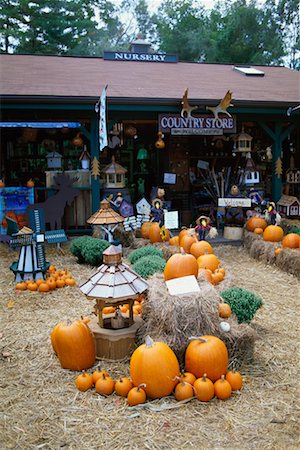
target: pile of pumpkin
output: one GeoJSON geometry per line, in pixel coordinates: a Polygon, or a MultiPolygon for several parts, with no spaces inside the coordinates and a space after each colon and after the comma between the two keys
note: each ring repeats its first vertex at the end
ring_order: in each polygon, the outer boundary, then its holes
{"type": "Polygon", "coordinates": [[[223,281],[225,274],[225,269],[220,266],[220,261],[214,253],[212,246],[206,240],[198,240],[193,229],[185,229],[180,232],[178,236],[173,237],[170,241],[174,238],[174,245],[178,245],[181,249],[181,252],[173,255],[169,258],[166,264],[164,272],[164,276],[165,280],[168,280],[190,275],[199,276],[203,276],[206,280],[215,285],[223,281]]]}
{"type": "MultiPolygon", "coordinates": [[[[133,314],[136,315],[141,315],[144,301],[144,295],[142,294],[134,301],[133,310],[133,314]]],[[[108,306],[103,308],[102,313],[105,314],[111,314],[115,313],[117,308],[112,306],[108,306]]],[[[129,304],[124,304],[119,307],[119,308],[121,312],[125,314],[128,313],[129,309],[129,304]]]]}
{"type": "Polygon", "coordinates": [[[36,280],[30,279],[20,282],[16,284],[16,289],[19,290],[26,291],[24,290],[43,292],[43,293],[51,291],[57,288],[62,288],[68,286],[75,286],[76,282],[69,271],[65,269],[61,271],[57,270],[52,264],[48,269],[46,275],[46,279],[38,279],[36,280]]]}
{"type": "MultiPolygon", "coordinates": [[[[278,242],[282,242],[282,248],[296,249],[300,249],[300,236],[295,233],[290,233],[284,236],[284,232],[282,228],[278,225],[268,225],[264,218],[256,217],[252,217],[247,221],[246,226],[247,230],[256,234],[263,236],[264,241],[272,242],[276,243],[278,242]]],[[[277,248],[275,251],[276,255],[280,253],[281,249],[277,248]]]]}
{"type": "Polygon", "coordinates": [[[144,403],[147,398],[152,399],[168,396],[173,392],[177,401],[187,400],[195,397],[200,401],[207,402],[215,397],[224,400],[231,396],[232,391],[240,390],[243,382],[240,373],[231,371],[227,372],[228,364],[228,354],[225,344],[219,338],[212,336],[204,336],[194,339],[187,347],[185,359],[187,371],[180,373],[177,359],[173,351],[164,342],[154,342],[148,335],[145,342],[134,351],[130,361],[130,373],[131,379],[124,377],[115,382],[105,370],[96,370],[91,375],[84,371],[75,380],[76,387],[81,391],[86,391],[95,386],[95,390],[98,394],[107,396],[115,392],[118,396],[127,397],[127,401],[130,406],[144,403]]]}

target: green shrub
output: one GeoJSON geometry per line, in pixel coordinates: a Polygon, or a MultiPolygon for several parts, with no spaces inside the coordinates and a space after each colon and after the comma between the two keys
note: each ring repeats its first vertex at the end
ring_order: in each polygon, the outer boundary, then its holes
{"type": "Polygon", "coordinates": [[[236,314],[239,323],[245,322],[248,323],[252,320],[256,312],[263,304],[262,299],[253,293],[243,288],[237,287],[227,289],[220,294],[224,301],[226,303],[230,305],[232,312],[236,314]]]}
{"type": "Polygon", "coordinates": [[[103,256],[103,251],[111,245],[105,240],[89,237],[91,236],[83,236],[73,240],[70,246],[71,253],[75,255],[78,259],[78,263],[86,263],[94,266],[102,264],[103,256]]]}
{"type": "Polygon", "coordinates": [[[146,256],[158,256],[162,258],[163,254],[161,250],[156,247],[151,245],[147,245],[147,246],[139,248],[131,252],[128,256],[128,260],[129,260],[131,264],[135,264],[138,260],[139,259],[146,256]]]}
{"type": "Polygon", "coordinates": [[[294,233],[300,235],[300,227],[294,227],[286,234],[294,233]]]}
{"type": "Polygon", "coordinates": [[[141,277],[146,278],[158,272],[163,272],[166,264],[166,262],[162,257],[155,255],[151,255],[153,256],[146,256],[139,258],[133,266],[133,270],[137,272],[141,277]]]}
{"type": "Polygon", "coordinates": [[[86,235],[75,239],[71,241],[70,249],[71,253],[78,258],[78,262],[80,263],[84,263],[85,261],[82,254],[82,250],[92,238],[91,236],[86,236],[86,235]]]}

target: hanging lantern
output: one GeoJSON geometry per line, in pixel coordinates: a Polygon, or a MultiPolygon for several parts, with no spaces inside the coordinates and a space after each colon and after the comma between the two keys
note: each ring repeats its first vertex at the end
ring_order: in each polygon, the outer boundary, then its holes
{"type": "Polygon", "coordinates": [[[78,132],[75,137],[72,141],[72,144],[77,147],[79,147],[83,146],[83,141],[81,137],[80,136],[80,132],[78,132]]]}
{"type": "Polygon", "coordinates": [[[162,132],[158,132],[158,139],[155,143],[155,147],[158,149],[164,149],[165,147],[165,142],[163,140],[163,134],[162,132]]]}

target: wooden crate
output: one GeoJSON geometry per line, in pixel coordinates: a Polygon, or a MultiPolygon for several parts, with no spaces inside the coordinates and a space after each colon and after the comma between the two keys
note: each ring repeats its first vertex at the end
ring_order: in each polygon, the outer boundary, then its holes
{"type": "Polygon", "coordinates": [[[98,359],[121,360],[131,355],[135,347],[135,338],[136,332],[142,322],[141,318],[135,316],[135,323],[129,327],[120,329],[113,329],[101,328],[97,322],[97,318],[93,318],[88,324],[88,325],[94,336],[96,348],[96,356],[98,359]]]}

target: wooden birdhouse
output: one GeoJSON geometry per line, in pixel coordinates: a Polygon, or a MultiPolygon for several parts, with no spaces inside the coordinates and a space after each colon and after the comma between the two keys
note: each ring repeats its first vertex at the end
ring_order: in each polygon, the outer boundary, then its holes
{"type": "Polygon", "coordinates": [[[251,157],[251,156],[250,152],[247,156],[245,171],[244,176],[244,181],[247,186],[259,183],[260,181],[259,171],[257,171],[255,164],[251,157]]]}
{"type": "Polygon", "coordinates": [[[298,218],[300,215],[300,203],[296,196],[292,196],[283,195],[277,203],[277,208],[280,215],[291,218],[298,218]]]}
{"type": "Polygon", "coordinates": [[[251,143],[253,139],[250,135],[244,132],[244,129],[241,130],[243,131],[239,134],[237,136],[235,140],[235,147],[234,151],[237,152],[242,152],[244,153],[251,152],[251,143]]]}
{"type": "Polygon", "coordinates": [[[124,188],[125,186],[125,174],[127,173],[127,169],[126,169],[119,164],[115,162],[115,159],[113,155],[111,164],[107,165],[102,171],[104,175],[104,187],[109,188],[124,188]]]}
{"type": "Polygon", "coordinates": [[[84,170],[88,170],[90,165],[91,158],[89,153],[86,148],[86,146],[84,146],[84,149],[79,158],[80,162],[81,160],[82,169],[84,170]]]}
{"type": "Polygon", "coordinates": [[[47,161],[47,167],[50,169],[61,169],[62,163],[62,155],[55,151],[52,151],[46,155],[47,161]]]}
{"type": "Polygon", "coordinates": [[[110,207],[110,203],[106,200],[102,200],[100,203],[100,209],[93,214],[87,221],[88,224],[93,225],[99,226],[103,234],[103,238],[108,240],[109,242],[113,242],[113,232],[118,225],[118,224],[123,222],[124,218],[116,212],[110,207]]]}

